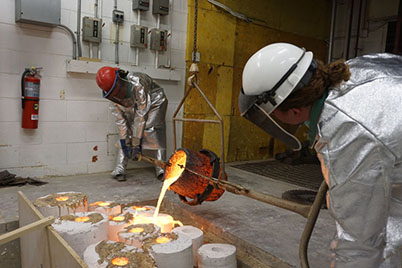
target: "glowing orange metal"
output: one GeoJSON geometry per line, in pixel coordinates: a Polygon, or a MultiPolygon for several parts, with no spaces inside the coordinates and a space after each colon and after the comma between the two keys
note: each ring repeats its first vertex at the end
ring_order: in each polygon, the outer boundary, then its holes
{"type": "Polygon", "coordinates": [[[132,206],[133,209],[137,211],[146,211],[151,210],[151,208],[138,206],[132,206]]]}
{"type": "Polygon", "coordinates": [[[69,199],[69,197],[65,196],[60,196],[55,198],[57,202],[58,201],[65,201],[69,199]]]}
{"type": "Polygon", "coordinates": [[[123,216],[116,216],[111,219],[114,221],[124,221],[125,219],[125,217],[123,216]]]}
{"type": "Polygon", "coordinates": [[[183,172],[186,165],[187,156],[185,152],[183,151],[177,151],[171,158],[169,161],[170,165],[166,167],[165,176],[165,180],[176,180],[180,177],[183,172]]]}
{"type": "Polygon", "coordinates": [[[78,217],[73,220],[76,222],[85,222],[90,220],[90,218],[86,216],[82,216],[84,217],[78,217]]]}
{"type": "Polygon", "coordinates": [[[169,242],[170,240],[170,238],[166,237],[159,237],[155,239],[155,242],[159,244],[163,244],[169,242]]]}
{"type": "Polygon", "coordinates": [[[110,205],[110,203],[108,202],[100,201],[96,201],[98,202],[91,203],[90,206],[101,206],[101,207],[110,205]]]}
{"type": "Polygon", "coordinates": [[[128,264],[129,263],[129,259],[125,257],[118,257],[113,259],[111,260],[113,261],[111,261],[113,265],[120,266],[124,266],[128,264]]]}
{"type": "Polygon", "coordinates": [[[144,228],[138,227],[134,227],[136,228],[132,228],[128,231],[131,233],[140,233],[144,231],[144,228]]]}

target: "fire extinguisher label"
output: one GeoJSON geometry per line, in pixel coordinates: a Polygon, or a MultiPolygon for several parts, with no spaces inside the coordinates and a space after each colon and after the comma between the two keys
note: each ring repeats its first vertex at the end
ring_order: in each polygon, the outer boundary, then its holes
{"type": "Polygon", "coordinates": [[[32,114],[31,116],[31,120],[38,120],[38,115],[36,114],[32,114]]]}
{"type": "Polygon", "coordinates": [[[39,97],[39,92],[40,84],[38,83],[29,82],[25,82],[25,96],[28,97],[39,97]]]}

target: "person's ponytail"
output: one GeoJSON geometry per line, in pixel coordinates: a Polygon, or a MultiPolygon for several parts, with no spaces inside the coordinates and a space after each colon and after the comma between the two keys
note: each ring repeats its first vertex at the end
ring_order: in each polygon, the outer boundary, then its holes
{"type": "Polygon", "coordinates": [[[325,65],[321,62],[317,60],[318,66],[309,82],[309,84],[305,87],[297,90],[293,92],[280,105],[277,109],[282,111],[286,111],[292,108],[300,108],[306,106],[312,105],[314,102],[322,97],[324,92],[330,88],[339,85],[342,81],[346,81],[350,79],[350,73],[348,65],[342,60],[338,60],[327,65],[325,65]]]}
{"type": "Polygon", "coordinates": [[[348,65],[345,64],[343,60],[339,60],[334,62],[333,62],[325,66],[326,71],[328,75],[329,85],[330,87],[334,87],[338,85],[343,81],[348,81],[350,78],[351,73],[350,73],[348,65]]]}

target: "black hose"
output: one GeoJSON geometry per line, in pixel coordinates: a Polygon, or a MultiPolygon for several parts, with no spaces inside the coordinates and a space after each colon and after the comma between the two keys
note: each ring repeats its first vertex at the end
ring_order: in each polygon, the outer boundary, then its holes
{"type": "Polygon", "coordinates": [[[22,104],[22,108],[24,108],[24,95],[25,91],[24,93],[25,90],[24,79],[26,75],[26,74],[30,72],[30,69],[27,68],[23,73],[21,79],[21,88],[22,104]]]}

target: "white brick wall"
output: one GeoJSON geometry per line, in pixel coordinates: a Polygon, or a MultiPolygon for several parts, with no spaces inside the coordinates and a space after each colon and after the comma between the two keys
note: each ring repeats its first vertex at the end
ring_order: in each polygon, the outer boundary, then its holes
{"type": "MultiPolygon", "coordinates": [[[[68,32],[58,27],[52,28],[35,25],[15,23],[14,12],[15,0],[3,0],[0,12],[0,170],[5,169],[20,176],[30,176],[69,175],[110,171],[114,168],[116,154],[117,130],[109,107],[111,103],[101,98],[101,93],[96,84],[94,74],[66,73],[66,61],[72,58],[72,39],[68,32]],[[39,128],[34,130],[21,129],[21,92],[20,83],[21,75],[25,68],[32,66],[43,67],[40,92],[39,128]]],[[[172,0],[171,19],[167,16],[161,17],[160,27],[167,30],[171,21],[172,36],[170,39],[172,67],[180,71],[181,77],[185,77],[185,55],[187,27],[187,0],[172,0]]],[[[132,0],[118,0],[118,9],[125,11],[125,21],[120,30],[119,62],[123,65],[134,65],[136,56],[135,49],[130,48],[129,41],[130,24],[137,23],[137,12],[132,10],[132,0]]],[[[113,43],[115,34],[115,26],[111,20],[114,0],[99,0],[104,26],[102,31],[103,39],[101,44],[102,61],[113,64],[115,59],[115,47],[113,43]]],[[[185,80],[180,81],[170,81],[158,80],[159,84],[165,88],[165,92],[169,100],[169,105],[166,119],[169,156],[173,149],[172,124],[171,117],[183,95],[185,80]]],[[[61,0],[61,23],[75,32],[77,20],[76,13],[76,1],[61,0]]],[[[139,65],[153,67],[155,63],[155,53],[148,49],[140,49],[139,65]]],[[[141,13],[141,24],[153,29],[156,25],[156,17],[149,11],[141,13]]],[[[94,16],[94,0],[82,0],[82,16],[94,16]]],[[[168,52],[160,53],[159,64],[166,65],[168,60],[168,52]]],[[[82,46],[82,57],[89,57],[89,45],[83,41],[82,46]]],[[[181,138],[181,128],[177,127],[177,135],[181,138]]],[[[94,55],[97,55],[97,46],[94,44],[94,55]]]]}

